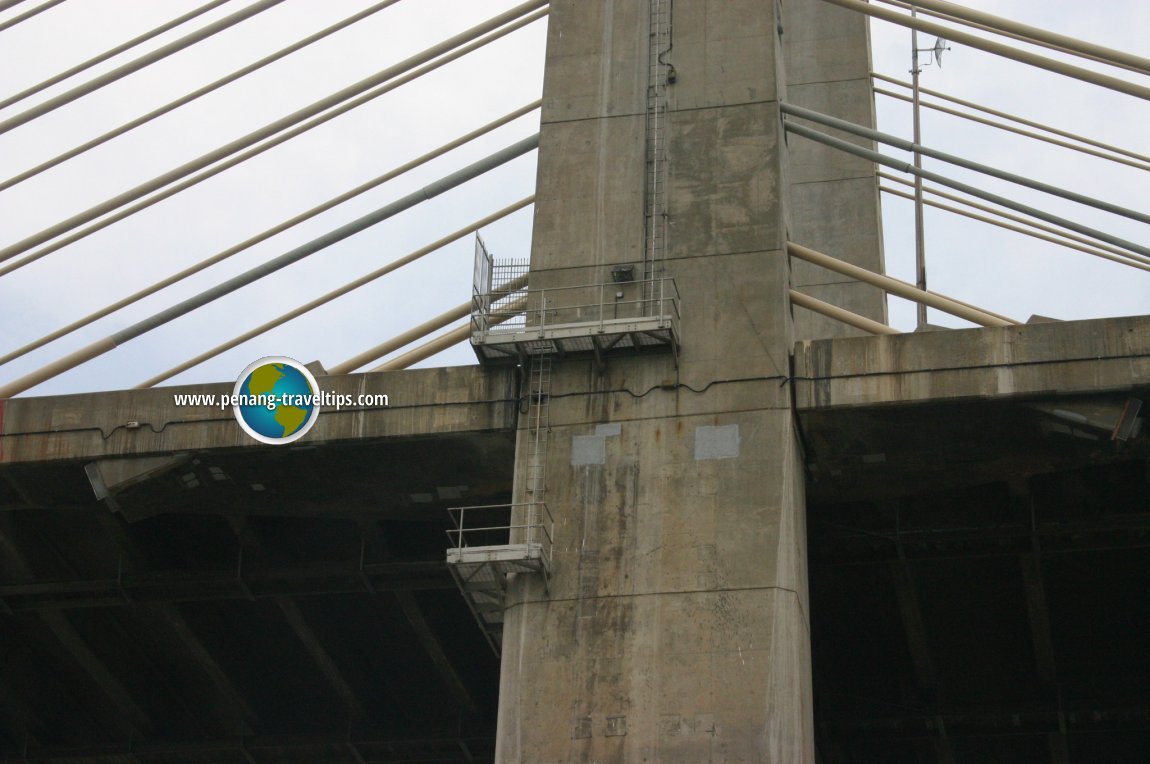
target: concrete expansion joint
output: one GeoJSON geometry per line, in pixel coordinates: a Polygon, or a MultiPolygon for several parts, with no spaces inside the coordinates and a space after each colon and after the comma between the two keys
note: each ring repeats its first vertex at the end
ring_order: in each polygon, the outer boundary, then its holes
{"type": "Polygon", "coordinates": [[[574,124],[584,122],[598,122],[604,120],[642,117],[646,117],[646,112],[643,111],[633,112],[608,114],[566,118],[562,119],[551,119],[541,120],[540,126],[574,124]]]}
{"type": "Polygon", "coordinates": [[[838,79],[833,79],[817,80],[798,82],[788,82],[786,87],[790,88],[814,85],[865,82],[869,83],[871,79],[869,74],[865,76],[860,76],[838,79]]]}
{"type": "Polygon", "coordinates": [[[776,104],[781,100],[777,96],[772,98],[748,101],[686,107],[671,107],[667,109],[668,114],[697,112],[704,111],[718,111],[747,106],[776,104]]]}
{"type": "MultiPolygon", "coordinates": [[[[621,394],[625,393],[636,399],[640,399],[659,390],[671,392],[683,389],[696,394],[703,394],[716,385],[735,384],[758,382],[769,382],[778,381],[781,388],[792,379],[788,374],[773,374],[748,377],[714,379],[709,381],[697,388],[686,382],[662,382],[652,385],[642,392],[637,392],[625,387],[598,390],[576,391],[549,394],[549,399],[554,400],[566,398],[605,394],[621,394]]],[[[527,396],[522,396],[520,402],[526,400],[527,396]]]]}
{"type": "Polygon", "coordinates": [[[825,179],[804,181],[792,182],[788,185],[793,186],[802,186],[818,184],[824,184],[837,183],[855,180],[865,180],[876,179],[877,175],[872,173],[863,175],[841,178],[825,179]]]}
{"type": "Polygon", "coordinates": [[[552,596],[535,599],[525,599],[505,606],[504,612],[526,605],[552,603],[578,602],[617,599],[632,599],[644,597],[675,596],[701,594],[715,594],[766,591],[774,590],[791,594],[797,598],[804,622],[809,632],[809,625],[802,604],[802,599],[797,590],[779,585],[765,585],[763,586],[724,587],[705,589],[692,589],[637,592],[626,592],[614,594],[602,594],[572,597],[558,597],[552,596]]]}
{"type": "MultiPolygon", "coordinates": [[[[784,243],[776,247],[716,252],[702,254],[674,255],[668,254],[663,258],[663,262],[703,260],[721,257],[733,257],[764,253],[765,252],[782,252],[785,248],[784,243]]],[[[588,270],[587,264],[577,266],[559,266],[536,269],[531,272],[535,274],[582,273],[588,270]]],[[[633,262],[629,260],[619,260],[593,263],[590,267],[605,268],[609,266],[633,262]]],[[[672,213],[669,217],[673,223],[675,217],[672,213]]]]}
{"type": "MultiPolygon", "coordinates": [[[[777,247],[735,251],[719,252],[703,254],[672,256],[668,255],[664,260],[669,262],[674,261],[707,260],[720,257],[734,257],[766,253],[783,253],[785,250],[785,246],[777,247]]],[[[674,214],[669,217],[674,223],[674,214]]]]}
{"type": "Polygon", "coordinates": [[[845,276],[840,280],[825,282],[811,283],[793,284],[792,289],[801,290],[829,286],[838,286],[856,284],[863,284],[865,283],[845,276]]]}
{"type": "MultiPolygon", "coordinates": [[[[947,372],[964,372],[976,370],[1071,364],[1076,363],[1103,363],[1128,360],[1142,360],[1150,358],[1150,354],[1137,353],[1120,355],[1092,356],[1066,359],[1060,358],[1025,360],[1014,360],[1006,362],[975,364],[962,366],[938,366],[926,368],[906,369],[889,369],[872,371],[832,373],[827,375],[809,376],[796,374],[792,379],[796,381],[808,382],[918,374],[933,374],[947,372]]],[[[957,329],[952,331],[977,331],[981,332],[1010,330],[1027,327],[1025,325],[1007,327],[987,327],[972,329],[957,329]]],[[[891,335],[881,339],[892,339],[900,337],[914,337],[913,332],[903,335],[891,335]]],[[[859,339],[872,340],[876,337],[864,337],[859,339]]]]}

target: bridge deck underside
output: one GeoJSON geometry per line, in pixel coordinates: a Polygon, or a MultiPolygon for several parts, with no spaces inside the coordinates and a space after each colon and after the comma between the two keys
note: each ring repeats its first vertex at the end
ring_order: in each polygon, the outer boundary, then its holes
{"type": "MultiPolygon", "coordinates": [[[[449,505],[509,502],[514,436],[506,431],[328,444],[305,448],[223,449],[199,452],[114,496],[118,513],[94,498],[81,461],[27,462],[0,466],[0,760],[57,762],[311,762],[490,761],[499,667],[444,564],[449,505]]],[[[1143,434],[1118,447],[1105,432],[1063,428],[1049,410],[1093,404],[1098,397],[1083,394],[801,409],[799,415],[808,471],[808,527],[817,738],[822,761],[1122,761],[1150,747],[1150,664],[1143,649],[1150,611],[1143,584],[1150,574],[1150,449],[1143,434]]],[[[1150,389],[1131,387],[1120,394],[1145,399],[1150,389]]]]}
{"type": "Polygon", "coordinates": [[[120,513],[95,500],[81,461],[10,464],[0,469],[0,762],[26,761],[113,762],[447,762],[492,760],[498,665],[444,564],[449,504],[508,501],[514,443],[511,432],[326,445],[319,447],[222,450],[189,454],[187,460],[114,496],[120,513]]]}
{"type": "MultiPolygon", "coordinates": [[[[1143,637],[1150,629],[1150,600],[1144,590],[1150,571],[1150,450],[1145,435],[1118,445],[1103,429],[1065,429],[1040,398],[810,410],[802,416],[808,471],[808,536],[816,723],[820,762],[1076,762],[1140,760],[1150,748],[1150,668],[1143,637]]],[[[1056,399],[1066,410],[1091,403],[1094,396],[1062,396],[1056,399]]],[[[1130,389],[1126,394],[1145,399],[1150,390],[1130,389]]]]}

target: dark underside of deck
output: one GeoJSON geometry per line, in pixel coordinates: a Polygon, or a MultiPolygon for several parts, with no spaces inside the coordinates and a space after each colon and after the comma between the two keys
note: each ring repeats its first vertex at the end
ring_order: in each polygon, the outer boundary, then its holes
{"type": "MultiPolygon", "coordinates": [[[[448,762],[493,760],[499,665],[444,566],[448,506],[509,501],[515,434],[505,433],[194,453],[106,501],[97,501],[81,461],[8,464],[0,468],[0,763],[448,762]]],[[[1141,762],[1150,746],[1150,595],[1150,459],[1145,434],[1120,445],[1103,434],[1060,430],[1031,400],[804,411],[800,417],[808,471],[808,524],[816,735],[820,762],[1141,762]]]]}

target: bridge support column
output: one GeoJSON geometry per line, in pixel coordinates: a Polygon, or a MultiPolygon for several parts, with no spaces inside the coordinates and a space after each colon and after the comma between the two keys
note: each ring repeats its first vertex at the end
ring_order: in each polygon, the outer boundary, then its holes
{"type": "MultiPolygon", "coordinates": [[[[681,297],[680,355],[642,351],[599,363],[580,357],[556,358],[550,383],[545,496],[526,496],[531,439],[524,421],[517,460],[516,501],[545,500],[555,518],[554,560],[549,592],[537,576],[520,576],[510,583],[504,626],[497,757],[499,762],[814,762],[802,455],[797,441],[789,376],[793,330],[787,292],[785,151],[778,105],[782,78],[775,0],[674,0],[671,49],[662,59],[675,67],[675,82],[667,87],[667,242],[653,275],[674,277],[681,297]]],[[[552,0],[530,288],[536,290],[608,281],[617,264],[635,264],[636,282],[611,285],[621,310],[642,291],[648,175],[646,164],[649,0],[552,0]]]]}

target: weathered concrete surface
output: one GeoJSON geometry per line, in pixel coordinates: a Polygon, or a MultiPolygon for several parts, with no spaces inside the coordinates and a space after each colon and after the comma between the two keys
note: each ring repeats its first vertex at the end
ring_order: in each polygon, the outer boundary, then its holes
{"type": "MultiPolygon", "coordinates": [[[[787,380],[793,335],[786,291],[790,266],[784,253],[786,172],[777,99],[780,63],[773,2],[676,0],[672,33],[676,83],[670,87],[668,126],[668,254],[661,267],[680,285],[682,350],[677,367],[671,354],[646,353],[612,360],[602,370],[580,359],[555,360],[550,391],[545,497],[529,496],[525,479],[531,437],[521,428],[516,465],[516,501],[544,498],[556,520],[553,576],[547,593],[536,576],[512,580],[504,626],[497,762],[814,761],[805,554],[804,482],[787,380]]],[[[536,206],[531,287],[609,282],[611,264],[641,262],[644,237],[644,146],[648,3],[643,0],[563,0],[552,3],[536,206]],[[571,60],[584,55],[599,63],[598,80],[587,79],[571,60]],[[642,41],[624,55],[614,54],[636,40],[642,41]]]]}
{"type": "MultiPolygon", "coordinates": [[[[501,708],[500,761],[706,761],[803,760],[804,736],[809,734],[810,699],[802,472],[792,468],[773,480],[781,465],[797,462],[790,418],[781,410],[645,418],[620,421],[620,435],[595,435],[604,418],[552,421],[547,500],[557,518],[554,572],[549,596],[535,580],[520,579],[506,610],[501,708]],[[573,458],[582,438],[602,438],[603,463],[573,458]],[[711,428],[737,428],[737,437],[701,446],[700,441],[711,428]],[[611,727],[625,724],[625,736],[611,727]]],[[[608,407],[620,396],[591,395],[562,409],[573,417],[594,401],[608,407]]],[[[664,405],[693,393],[652,393],[664,405]]]]}
{"type": "Polygon", "coordinates": [[[565,263],[582,266],[593,263],[603,266],[606,275],[608,264],[641,261],[644,247],[643,191],[645,118],[641,115],[617,117],[600,122],[588,120],[548,122],[549,111],[545,100],[539,154],[538,177],[549,181],[537,183],[532,249],[559,268],[565,263]]]}
{"type": "MultiPolygon", "coordinates": [[[[791,240],[876,272],[884,272],[884,263],[878,182],[873,164],[799,137],[790,137],[788,145],[790,177],[788,207],[791,240]]],[[[875,126],[874,104],[869,73],[871,64],[867,20],[863,15],[817,0],[782,0],[782,18],[788,102],[866,126],[875,126]]],[[[827,285],[851,284],[850,288],[835,290],[833,304],[886,323],[886,302],[881,290],[852,283],[847,278],[797,260],[793,264],[792,285],[800,291],[826,301],[827,285]]],[[[795,309],[795,336],[805,339],[861,335],[859,331],[806,310],[795,309]]],[[[850,136],[851,141],[873,148],[873,144],[850,136]]]]}
{"type": "Polygon", "coordinates": [[[1150,382],[1150,316],[1129,317],[897,335],[799,342],[794,357],[796,399],[799,410],[947,401],[1123,391],[1150,382]]]}
{"type": "MultiPolygon", "coordinates": [[[[230,407],[175,406],[174,394],[231,394],[234,382],[60,396],[26,397],[0,401],[0,463],[149,455],[264,446],[245,434],[235,420],[230,407]],[[139,424],[138,428],[128,428],[131,421],[139,424]]],[[[312,429],[295,446],[369,438],[428,436],[440,434],[514,430],[517,418],[516,382],[513,370],[486,370],[475,367],[451,367],[316,378],[322,391],[345,395],[388,394],[390,407],[323,410],[312,429]]]]}

